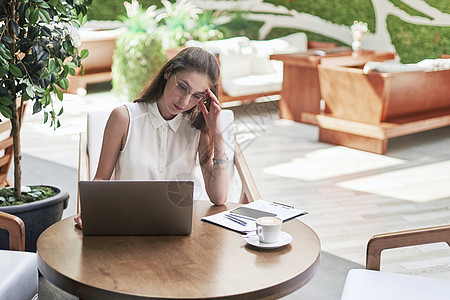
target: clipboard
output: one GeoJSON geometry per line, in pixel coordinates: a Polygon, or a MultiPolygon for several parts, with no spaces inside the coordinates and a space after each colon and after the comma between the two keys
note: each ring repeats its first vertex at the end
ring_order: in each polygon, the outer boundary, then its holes
{"type": "MultiPolygon", "coordinates": [[[[235,215],[230,213],[233,209],[222,212],[202,218],[201,220],[207,222],[232,230],[241,233],[247,233],[256,230],[255,220],[251,218],[235,215]],[[229,218],[230,214],[233,217],[237,217],[245,222],[236,222],[233,218],[229,218]]],[[[296,209],[292,206],[285,204],[277,202],[270,202],[263,200],[257,200],[257,201],[241,206],[242,207],[246,207],[274,214],[285,222],[294,218],[307,214],[309,212],[303,211],[305,210],[296,209]]]]}

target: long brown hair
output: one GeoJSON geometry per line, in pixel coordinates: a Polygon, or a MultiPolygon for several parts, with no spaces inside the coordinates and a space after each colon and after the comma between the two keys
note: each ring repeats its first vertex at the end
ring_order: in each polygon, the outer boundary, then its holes
{"type": "MultiPolygon", "coordinates": [[[[220,84],[220,69],[216,57],[207,51],[197,47],[188,47],[179,52],[176,56],[169,60],[158,72],[150,83],[141,94],[134,102],[155,102],[162,97],[167,81],[163,75],[167,72],[173,74],[179,72],[195,72],[206,75],[210,82],[210,89],[217,96],[220,84]]],[[[213,144],[212,138],[206,124],[202,113],[198,106],[195,106],[184,113],[189,115],[190,122],[193,127],[202,131],[208,134],[210,138],[208,153],[206,157],[201,158],[201,164],[212,158],[213,144]]],[[[205,105],[209,111],[211,103],[209,96],[205,105]]]]}

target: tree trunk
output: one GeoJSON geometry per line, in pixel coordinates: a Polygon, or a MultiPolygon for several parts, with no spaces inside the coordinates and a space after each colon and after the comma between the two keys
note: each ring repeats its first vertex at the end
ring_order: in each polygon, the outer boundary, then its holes
{"type": "Polygon", "coordinates": [[[24,108],[20,104],[19,108],[15,102],[11,107],[12,111],[13,118],[11,120],[12,126],[12,130],[14,145],[13,143],[14,149],[14,196],[17,200],[21,195],[21,177],[22,173],[21,166],[21,160],[22,156],[21,152],[20,127],[22,117],[21,110],[24,108]]]}
{"type": "MultiPolygon", "coordinates": [[[[10,107],[12,112],[12,118],[11,120],[13,141],[14,167],[14,196],[17,200],[21,195],[21,152],[20,131],[22,118],[23,104],[23,99],[16,98],[14,102],[10,107]]],[[[18,10],[18,4],[15,0],[11,1],[11,6],[13,21],[17,22],[19,19],[17,8],[18,10]]],[[[8,34],[15,40],[15,36],[14,32],[9,24],[7,24],[8,34]]],[[[15,79],[13,76],[12,81],[12,95],[16,96],[16,90],[15,79]]],[[[13,64],[17,63],[17,58],[14,54],[9,63],[13,64]]],[[[12,44],[10,49],[13,54],[16,52],[16,45],[12,44]]]]}

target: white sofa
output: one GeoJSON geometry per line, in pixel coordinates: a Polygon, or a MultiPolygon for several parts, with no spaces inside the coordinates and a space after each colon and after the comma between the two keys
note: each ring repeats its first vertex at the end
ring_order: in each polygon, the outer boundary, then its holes
{"type": "Polygon", "coordinates": [[[229,96],[234,97],[238,97],[250,95],[264,95],[273,94],[281,91],[283,76],[283,62],[270,60],[270,54],[282,54],[301,52],[307,51],[308,45],[306,34],[302,33],[295,33],[287,36],[275,39],[258,41],[254,40],[250,40],[246,37],[237,37],[223,40],[202,42],[196,41],[190,41],[185,44],[189,47],[192,46],[200,47],[218,55],[220,65],[222,81],[222,90],[229,96]]]}

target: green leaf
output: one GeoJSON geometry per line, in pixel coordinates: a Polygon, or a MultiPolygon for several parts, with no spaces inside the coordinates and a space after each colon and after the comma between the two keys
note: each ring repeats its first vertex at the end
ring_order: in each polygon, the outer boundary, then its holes
{"type": "Polygon", "coordinates": [[[87,57],[88,57],[89,53],[90,52],[86,49],[84,49],[82,50],[80,55],[81,59],[83,59],[87,57]]]}
{"type": "Polygon", "coordinates": [[[6,74],[7,70],[7,69],[4,65],[0,65],[0,77],[2,77],[6,74]]]}
{"type": "Polygon", "coordinates": [[[37,10],[32,9],[30,13],[29,20],[31,24],[35,24],[38,20],[39,16],[37,12],[35,11],[37,10]]]}
{"type": "Polygon", "coordinates": [[[10,51],[4,44],[0,44],[0,54],[4,59],[9,60],[12,58],[10,51]]]}
{"type": "Polygon", "coordinates": [[[9,119],[12,119],[12,112],[10,108],[8,107],[7,107],[0,105],[0,113],[5,117],[9,119]]]}
{"type": "Polygon", "coordinates": [[[44,123],[47,123],[48,119],[48,112],[44,112],[44,123]]]}
{"type": "Polygon", "coordinates": [[[20,33],[20,26],[15,22],[11,21],[10,24],[11,27],[15,35],[18,36],[20,33]]]}
{"type": "Polygon", "coordinates": [[[83,18],[83,14],[79,13],[81,14],[78,14],[77,18],[80,24],[82,24],[83,18]]]}
{"type": "Polygon", "coordinates": [[[56,92],[58,99],[62,101],[63,99],[63,94],[61,90],[60,89],[56,89],[56,92]]]}
{"type": "Polygon", "coordinates": [[[38,7],[45,9],[51,8],[50,7],[47,3],[43,2],[42,2],[38,4],[38,7]]]}
{"type": "Polygon", "coordinates": [[[0,104],[5,105],[3,106],[8,106],[13,104],[12,100],[9,98],[5,96],[2,96],[0,99],[0,104]]]}
{"type": "Polygon", "coordinates": [[[66,64],[65,65],[70,67],[71,68],[76,68],[77,67],[75,63],[71,61],[72,62],[66,62],[66,64]]]}
{"type": "Polygon", "coordinates": [[[33,8],[30,6],[26,9],[25,14],[25,18],[30,21],[30,14],[33,8]]]}
{"type": "Polygon", "coordinates": [[[2,51],[4,50],[0,50],[0,55],[6,60],[10,60],[12,57],[9,51],[10,50],[2,51]]]}
{"type": "Polygon", "coordinates": [[[9,64],[9,70],[13,76],[18,77],[16,78],[20,78],[24,76],[23,75],[20,69],[16,66],[12,64],[9,64]]]}
{"type": "Polygon", "coordinates": [[[76,74],[76,72],[74,68],[70,68],[69,70],[69,74],[73,76],[77,75],[76,74]]]}
{"type": "Polygon", "coordinates": [[[35,97],[35,93],[34,92],[33,87],[32,85],[28,85],[26,88],[26,92],[28,96],[29,94],[30,98],[34,98],[35,97]]]}
{"type": "Polygon", "coordinates": [[[56,7],[56,10],[62,14],[65,15],[67,14],[66,8],[63,4],[58,1],[59,2],[55,5],[52,6],[56,7]]]}
{"type": "Polygon", "coordinates": [[[45,90],[39,86],[34,86],[35,91],[43,94],[47,91],[45,90]]]}
{"type": "Polygon", "coordinates": [[[57,120],[57,124],[56,128],[62,127],[61,126],[61,124],[59,120],[57,120]]]}
{"type": "Polygon", "coordinates": [[[39,78],[42,79],[46,78],[49,74],[49,70],[45,68],[41,70],[41,73],[39,78]]]}
{"type": "Polygon", "coordinates": [[[87,21],[87,15],[86,13],[83,17],[81,24],[82,25],[84,25],[87,21]]]}
{"type": "Polygon", "coordinates": [[[57,116],[61,116],[63,112],[63,108],[62,106],[58,114],[57,115],[57,116]]]}
{"type": "Polygon", "coordinates": [[[5,42],[9,44],[13,44],[14,42],[14,38],[13,40],[10,36],[6,35],[3,35],[2,40],[2,42],[5,42]]]}
{"type": "Polygon", "coordinates": [[[42,109],[42,103],[39,101],[35,101],[33,107],[33,111],[32,113],[34,114],[39,113],[42,109]]]}
{"type": "Polygon", "coordinates": [[[28,94],[24,93],[26,94],[23,94],[23,101],[26,101],[31,99],[28,94]]]}
{"type": "Polygon", "coordinates": [[[50,19],[51,19],[49,14],[46,10],[42,9],[38,9],[38,14],[41,20],[46,23],[50,23],[50,19]]]}
{"type": "Polygon", "coordinates": [[[53,73],[57,72],[58,66],[58,65],[54,60],[50,60],[48,72],[49,70],[49,73],[53,73]]]}
{"type": "MultiPolygon", "coordinates": [[[[61,79],[58,83],[58,84],[63,90],[67,90],[68,86],[69,86],[69,82],[67,78],[65,78],[61,79]]],[[[60,100],[62,100],[61,98],[60,100]]]]}
{"type": "Polygon", "coordinates": [[[84,66],[82,64],[81,66],[81,76],[84,76],[85,72],[84,66]]]}

